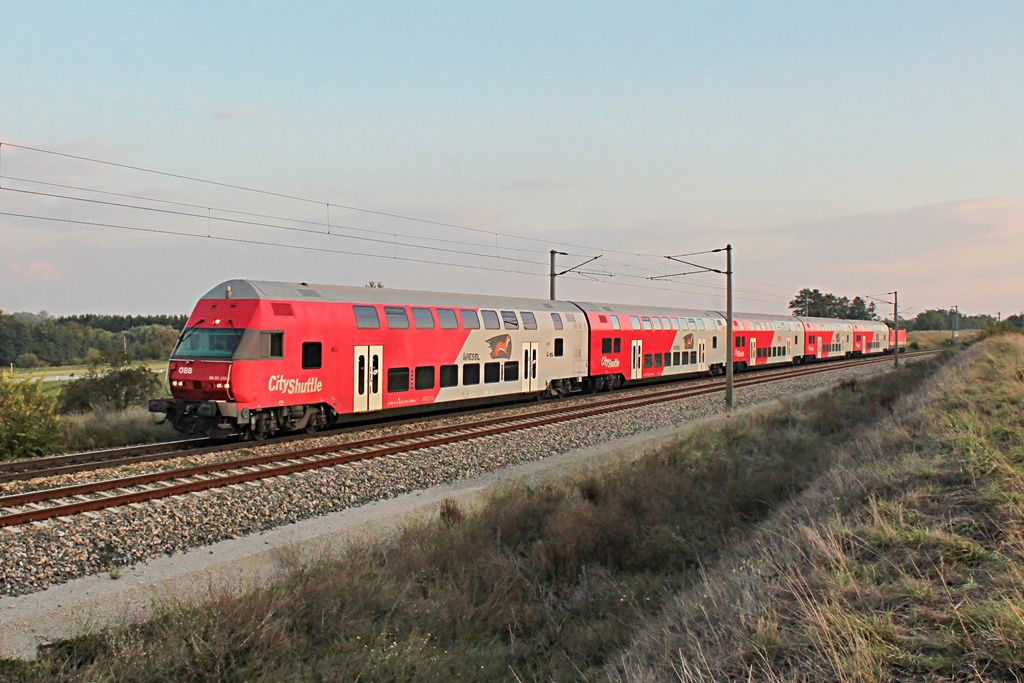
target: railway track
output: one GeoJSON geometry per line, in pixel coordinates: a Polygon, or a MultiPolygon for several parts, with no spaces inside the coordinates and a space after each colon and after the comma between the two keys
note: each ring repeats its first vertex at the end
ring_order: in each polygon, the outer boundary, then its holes
{"type": "MultiPolygon", "coordinates": [[[[166,442],[0,462],[0,483],[37,479],[137,464],[201,455],[244,447],[237,441],[217,442],[207,438],[199,438],[166,442]]],[[[290,442],[309,438],[308,434],[292,434],[278,437],[259,442],[260,446],[290,442]]],[[[340,433],[363,428],[376,422],[372,419],[364,423],[348,425],[330,430],[326,430],[321,434],[340,433]]],[[[828,364],[831,369],[850,363],[861,363],[882,360],[876,356],[871,358],[828,364]]],[[[498,406],[493,405],[468,411],[462,409],[461,414],[471,414],[492,411],[498,406]]],[[[437,414],[432,414],[388,423],[394,425],[412,423],[437,414]]],[[[774,375],[781,372],[791,371],[791,368],[774,368],[760,371],[774,375]]],[[[706,380],[704,384],[720,384],[725,380],[719,379],[706,380]]],[[[651,390],[650,386],[633,389],[632,392],[647,392],[651,390]]]]}
{"type": "MultiPolygon", "coordinates": [[[[460,442],[670,401],[719,392],[724,388],[721,381],[700,386],[675,386],[633,395],[609,395],[586,403],[554,406],[519,415],[487,418],[450,426],[431,427],[397,435],[390,435],[217,462],[131,476],[87,482],[63,487],[26,492],[0,497],[0,527],[7,527],[223,487],[400,453],[460,442]]],[[[736,380],[736,387],[752,386],[834,370],[836,365],[811,365],[765,375],[741,376],[736,380]]],[[[891,358],[872,358],[856,363],[866,365],[889,362],[891,358]]]]}

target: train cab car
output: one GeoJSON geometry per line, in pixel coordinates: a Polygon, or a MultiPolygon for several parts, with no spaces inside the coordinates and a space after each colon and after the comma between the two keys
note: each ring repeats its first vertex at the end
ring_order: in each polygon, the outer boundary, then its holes
{"type": "Polygon", "coordinates": [[[572,303],[523,299],[323,285],[235,280],[217,286],[199,300],[171,357],[169,372],[172,397],[150,401],[151,412],[164,413],[178,431],[220,437],[243,434],[261,438],[279,431],[316,430],[345,415],[542,391],[560,392],[582,384],[588,370],[586,316],[572,303]]]}
{"type": "Polygon", "coordinates": [[[614,389],[627,381],[697,374],[720,373],[725,364],[725,319],[717,313],[703,310],[582,303],[576,302],[577,306],[585,312],[590,330],[590,357],[589,380],[594,390],[614,389]]]}
{"type": "Polygon", "coordinates": [[[896,330],[889,328],[888,334],[889,340],[889,353],[896,347],[898,342],[898,347],[901,352],[907,350],[907,331],[903,329],[898,330],[898,335],[896,330]]]}
{"type": "Polygon", "coordinates": [[[771,315],[755,313],[736,313],[733,317],[733,356],[734,366],[739,369],[767,366],[800,363],[804,354],[804,327],[798,319],[791,316],[771,315]]]}

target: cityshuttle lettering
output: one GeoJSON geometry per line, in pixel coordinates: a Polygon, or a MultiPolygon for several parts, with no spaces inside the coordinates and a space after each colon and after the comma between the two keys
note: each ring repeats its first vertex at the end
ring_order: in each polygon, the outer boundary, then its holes
{"type": "Polygon", "coordinates": [[[608,368],[618,368],[620,365],[620,359],[610,359],[606,357],[601,357],[601,366],[608,368]]]}
{"type": "Polygon", "coordinates": [[[268,382],[268,390],[272,392],[277,392],[288,395],[318,392],[322,391],[322,381],[315,377],[302,381],[293,378],[289,379],[282,375],[271,375],[268,382]]]}

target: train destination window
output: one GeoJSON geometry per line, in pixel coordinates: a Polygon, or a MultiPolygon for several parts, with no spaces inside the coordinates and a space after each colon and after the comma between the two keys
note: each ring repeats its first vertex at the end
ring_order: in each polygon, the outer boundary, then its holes
{"type": "Polygon", "coordinates": [[[532,312],[524,311],[520,313],[523,323],[523,329],[530,330],[534,330],[538,329],[536,317],[532,312]]]}
{"type": "Polygon", "coordinates": [[[501,363],[497,362],[484,363],[484,383],[496,383],[500,381],[501,371],[501,363]]]}
{"type": "Polygon", "coordinates": [[[363,306],[355,305],[353,307],[356,318],[357,328],[362,329],[380,329],[380,322],[377,310],[375,306],[363,306]]]}
{"type": "Polygon", "coordinates": [[[435,385],[435,379],[434,366],[419,366],[415,368],[415,376],[414,381],[416,390],[426,390],[433,389],[435,385]]]}
{"type": "Polygon", "coordinates": [[[612,326],[614,330],[620,330],[621,328],[619,320],[617,316],[612,314],[611,318],[612,326]]]}
{"type": "Polygon", "coordinates": [[[319,369],[322,365],[322,346],[321,342],[304,342],[302,345],[302,369],[319,369]]]}
{"type": "Polygon", "coordinates": [[[394,393],[404,392],[409,390],[409,383],[410,375],[409,368],[404,367],[402,368],[389,368],[387,375],[387,392],[394,393]]]}
{"type": "Polygon", "coordinates": [[[432,313],[429,308],[420,308],[414,307],[412,310],[414,322],[417,329],[434,329],[435,325],[432,313]]]}
{"type": "Polygon", "coordinates": [[[621,351],[621,338],[617,337],[614,340],[614,353],[620,353],[621,351]]]}
{"type": "Polygon", "coordinates": [[[467,364],[463,365],[463,385],[476,385],[480,383],[480,366],[477,362],[472,364],[467,364]]]}
{"type": "Polygon", "coordinates": [[[409,320],[405,307],[385,306],[384,310],[389,329],[409,329],[409,320]]]}
{"type": "Polygon", "coordinates": [[[644,368],[653,368],[653,358],[652,354],[644,354],[644,368]]]}
{"type": "Polygon", "coordinates": [[[481,310],[481,315],[483,319],[484,328],[493,330],[500,329],[499,319],[497,313],[493,310],[481,310]]]}
{"type": "Polygon", "coordinates": [[[559,330],[563,330],[563,325],[562,320],[559,314],[552,312],[551,316],[554,327],[554,329],[559,330]]]}
{"type": "Polygon", "coordinates": [[[504,382],[519,381],[519,361],[507,361],[504,365],[504,382]]]}
{"type": "Polygon", "coordinates": [[[559,357],[563,356],[564,350],[564,340],[561,338],[556,338],[554,341],[554,356],[559,357]]]}
{"type": "Polygon", "coordinates": [[[662,363],[663,357],[661,353],[656,353],[658,354],[654,354],[654,368],[658,368],[662,367],[662,363]]]}
{"type": "Polygon", "coordinates": [[[458,384],[458,365],[442,365],[440,368],[440,384],[441,388],[457,386],[458,384]]]}
{"type": "Polygon", "coordinates": [[[454,310],[450,309],[444,309],[440,308],[436,310],[441,329],[458,329],[458,321],[454,310]]]}
{"type": "Polygon", "coordinates": [[[653,329],[656,330],[660,330],[662,329],[662,325],[660,319],[657,317],[652,317],[652,321],[653,329]]]}
{"type": "Polygon", "coordinates": [[[631,325],[633,330],[641,330],[641,325],[640,318],[637,316],[630,316],[631,325]]]}
{"type": "Polygon", "coordinates": [[[515,330],[519,328],[519,323],[515,312],[511,311],[501,310],[501,317],[504,324],[504,329],[509,330],[515,330]]]}
{"type": "Polygon", "coordinates": [[[607,354],[612,353],[612,338],[602,338],[601,345],[601,353],[607,354]]]}
{"type": "Polygon", "coordinates": [[[471,309],[460,309],[459,312],[462,320],[462,324],[465,329],[480,329],[480,322],[476,311],[471,309]]]}
{"type": "MultiPolygon", "coordinates": [[[[260,358],[267,358],[278,359],[283,358],[284,353],[283,338],[284,332],[260,332],[260,358]]],[[[179,353],[180,349],[176,349],[173,357],[179,357],[179,353]]]]}

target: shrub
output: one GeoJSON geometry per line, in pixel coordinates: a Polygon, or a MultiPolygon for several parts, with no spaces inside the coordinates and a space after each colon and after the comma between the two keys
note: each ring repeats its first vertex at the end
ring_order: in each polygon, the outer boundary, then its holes
{"type": "Polygon", "coordinates": [[[60,438],[60,425],[56,410],[56,399],[43,391],[41,378],[33,381],[18,381],[9,373],[0,373],[0,459],[14,459],[46,454],[54,451],[58,446],[60,438]]]}
{"type": "Polygon", "coordinates": [[[123,411],[129,407],[141,404],[160,391],[161,381],[158,375],[140,366],[135,367],[129,366],[100,373],[92,369],[86,376],[68,383],[61,392],[61,411],[65,413],[86,412],[99,408],[109,410],[123,411]]]}
{"type": "Polygon", "coordinates": [[[20,368],[35,368],[44,366],[46,364],[34,353],[27,352],[18,355],[13,363],[20,368]]]}

